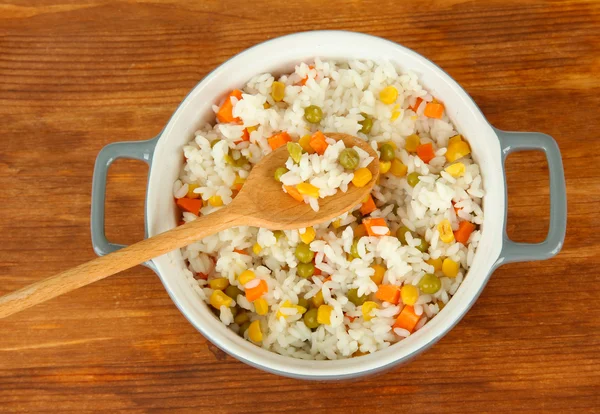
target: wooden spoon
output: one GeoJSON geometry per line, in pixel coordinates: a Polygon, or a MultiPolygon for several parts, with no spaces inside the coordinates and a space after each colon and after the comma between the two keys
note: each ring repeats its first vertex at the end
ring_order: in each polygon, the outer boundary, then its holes
{"type": "Polygon", "coordinates": [[[359,188],[351,184],[346,193],[338,191],[335,195],[319,200],[320,208],[318,212],[313,211],[309,205],[296,200],[282,191],[281,184],[274,180],[274,171],[285,163],[289,155],[285,145],[266,156],[253,168],[241,190],[229,205],[215,212],[124,248],[93,260],[6,295],[0,298],[0,319],[60,295],[97,281],[174,250],[183,247],[215,233],[231,227],[242,226],[264,227],[273,230],[296,229],[306,227],[335,218],[354,207],[369,194],[379,175],[379,165],[376,152],[363,140],[345,134],[335,133],[325,133],[329,137],[344,141],[346,147],[358,146],[375,158],[368,167],[372,174],[372,178],[366,186],[359,188]]]}

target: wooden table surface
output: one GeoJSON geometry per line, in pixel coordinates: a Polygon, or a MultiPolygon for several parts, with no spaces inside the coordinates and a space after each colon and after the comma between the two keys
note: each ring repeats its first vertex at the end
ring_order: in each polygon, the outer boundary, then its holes
{"type": "MultiPolygon", "coordinates": [[[[423,0],[416,2],[383,1],[225,2],[215,0],[183,3],[168,0],[138,1],[10,1],[0,3],[0,111],[2,142],[0,153],[0,295],[95,257],[91,247],[89,229],[91,180],[95,156],[103,146],[114,141],[146,139],[157,135],[186,93],[206,74],[229,57],[257,43],[284,34],[313,29],[347,29],[382,36],[412,48],[440,65],[468,91],[494,126],[509,130],[544,131],[557,139],[563,155],[568,191],[568,230],[563,251],[553,260],[505,265],[497,270],[469,314],[437,345],[410,364],[376,377],[344,383],[311,383],[274,376],[249,367],[215,349],[181,316],[153,272],[141,266],[0,321],[0,412],[184,411],[205,412],[464,412],[600,412],[600,270],[600,174],[599,170],[600,92],[600,3],[596,1],[502,1],[423,0]]],[[[548,227],[547,165],[539,152],[512,155],[508,163],[509,201],[509,233],[519,241],[541,241],[548,227]]],[[[143,205],[147,167],[134,161],[118,161],[110,171],[107,204],[109,239],[128,244],[143,238],[143,205]]]]}

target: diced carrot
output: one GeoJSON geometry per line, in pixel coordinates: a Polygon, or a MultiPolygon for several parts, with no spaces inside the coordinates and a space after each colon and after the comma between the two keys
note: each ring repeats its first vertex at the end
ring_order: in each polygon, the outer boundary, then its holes
{"type": "Polygon", "coordinates": [[[367,235],[367,231],[365,225],[363,224],[358,224],[354,230],[354,238],[360,238],[367,235]]]}
{"type": "Polygon", "coordinates": [[[194,278],[197,280],[199,279],[206,280],[208,279],[208,274],[204,273],[196,273],[194,278]]]}
{"type": "MultiPolygon", "coordinates": [[[[306,83],[308,79],[308,76],[306,76],[298,83],[302,86],[304,86],[306,83]]],[[[311,70],[315,68],[314,67],[313,65],[309,65],[309,69],[311,70]]]]}
{"type": "Polygon", "coordinates": [[[202,199],[193,199],[184,197],[176,200],[176,203],[179,208],[184,211],[199,215],[199,212],[203,205],[202,199]]]}
{"type": "Polygon", "coordinates": [[[324,278],[322,282],[324,283],[332,280],[332,278],[333,277],[329,276],[325,278],[325,280],[324,278]]]}
{"type": "Polygon", "coordinates": [[[311,137],[309,144],[313,150],[316,150],[314,151],[320,155],[323,155],[328,146],[328,145],[325,139],[325,135],[320,131],[316,131],[311,137]]]}
{"type": "Polygon", "coordinates": [[[435,156],[432,143],[428,143],[420,145],[417,148],[417,154],[421,160],[425,162],[425,163],[429,163],[435,156]]]}
{"type": "Polygon", "coordinates": [[[317,276],[322,275],[322,271],[318,268],[316,267],[315,266],[313,275],[317,276]]]}
{"type": "Polygon", "coordinates": [[[239,254],[245,255],[249,255],[249,253],[247,251],[238,249],[234,249],[233,251],[239,254]]]}
{"type": "Polygon", "coordinates": [[[239,123],[240,119],[234,117],[232,113],[233,109],[233,105],[230,98],[233,96],[237,98],[238,100],[242,99],[242,91],[235,89],[228,95],[223,103],[219,109],[217,113],[217,118],[219,122],[224,123],[230,123],[234,122],[239,123]]]}
{"type": "Polygon", "coordinates": [[[179,226],[184,225],[185,223],[185,221],[183,220],[179,220],[178,225],[179,226]]]}
{"type": "Polygon", "coordinates": [[[462,221],[459,223],[459,227],[455,232],[454,230],[454,235],[457,242],[464,244],[462,245],[467,245],[470,235],[475,230],[476,226],[472,223],[468,221],[462,221]]]}
{"type": "Polygon", "coordinates": [[[415,112],[417,111],[422,101],[423,101],[422,98],[418,97],[416,100],[415,104],[412,106],[410,106],[410,110],[411,109],[415,112]]]}
{"type": "Polygon", "coordinates": [[[376,293],[376,298],[383,301],[395,304],[399,303],[400,297],[400,288],[395,285],[387,285],[381,284],[376,293]]]}
{"type": "Polygon", "coordinates": [[[395,328],[400,328],[405,329],[412,333],[420,318],[420,316],[415,313],[413,306],[406,305],[402,310],[398,316],[393,326],[395,328]]]}
{"type": "Polygon", "coordinates": [[[242,136],[242,141],[248,141],[250,140],[250,136],[249,132],[247,128],[244,128],[242,136]]]}
{"type": "Polygon", "coordinates": [[[285,189],[288,194],[298,201],[304,202],[304,199],[301,193],[293,186],[284,186],[285,189]]]}
{"type": "Polygon", "coordinates": [[[281,133],[274,134],[274,135],[267,139],[270,146],[272,150],[275,150],[280,147],[286,145],[288,141],[289,143],[291,140],[291,138],[287,132],[279,132],[281,133]]]}
{"type": "Polygon", "coordinates": [[[367,201],[366,201],[362,204],[360,208],[360,212],[363,216],[366,215],[370,214],[372,212],[377,209],[377,208],[373,199],[371,195],[369,194],[367,201]]]}
{"type": "Polygon", "coordinates": [[[432,118],[441,119],[444,111],[444,105],[440,103],[436,102],[431,102],[426,105],[424,112],[424,115],[430,118],[432,118]]]}
{"type": "Polygon", "coordinates": [[[257,286],[256,286],[252,288],[247,288],[245,291],[246,295],[246,299],[251,302],[252,302],[259,298],[264,294],[268,292],[268,286],[266,282],[266,281],[261,279],[257,286]]]}
{"type": "Polygon", "coordinates": [[[363,223],[369,236],[377,236],[390,235],[391,233],[384,218],[365,218],[364,220],[363,218],[363,223]],[[386,234],[377,234],[373,231],[373,227],[384,227],[388,228],[388,230],[386,234]]]}
{"type": "Polygon", "coordinates": [[[456,204],[453,200],[452,202],[453,208],[456,214],[458,214],[458,213],[461,209],[462,208],[458,208],[454,205],[456,204]]]}
{"type": "Polygon", "coordinates": [[[349,322],[352,322],[357,318],[346,314],[343,314],[351,321],[349,322]]]}

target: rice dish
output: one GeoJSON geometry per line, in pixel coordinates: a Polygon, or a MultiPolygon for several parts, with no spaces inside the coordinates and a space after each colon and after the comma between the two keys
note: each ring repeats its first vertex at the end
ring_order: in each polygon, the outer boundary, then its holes
{"type": "MultiPolygon", "coordinates": [[[[277,232],[251,227],[232,228],[208,237],[182,249],[190,285],[228,328],[267,350],[296,358],[322,360],[353,357],[383,349],[417,332],[446,305],[462,283],[477,248],[483,216],[481,206],[484,193],[479,167],[471,157],[469,145],[447,116],[442,104],[419,84],[416,74],[400,71],[387,61],[328,61],[317,59],[309,64],[300,62],[293,73],[276,76],[269,74],[257,75],[214,107],[217,122],[202,126],[183,150],[186,160],[172,191],[185,223],[212,212],[231,202],[255,163],[271,150],[285,132],[293,143],[320,131],[344,133],[366,139],[379,154],[380,178],[367,199],[353,211],[311,228],[277,232]]],[[[302,166],[306,175],[316,173],[312,164],[302,166]]]]}

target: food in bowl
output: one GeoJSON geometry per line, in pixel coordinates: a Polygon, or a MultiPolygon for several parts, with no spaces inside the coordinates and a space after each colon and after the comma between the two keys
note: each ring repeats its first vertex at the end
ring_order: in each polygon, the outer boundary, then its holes
{"type": "Polygon", "coordinates": [[[287,133],[283,133],[289,141],[285,143],[289,156],[284,165],[276,169],[274,175],[275,180],[282,183],[282,190],[298,201],[309,204],[314,211],[319,211],[318,199],[335,195],[338,191],[347,192],[349,184],[360,188],[368,184],[372,178],[372,172],[367,168],[375,159],[367,152],[357,146],[347,148],[342,140],[337,141],[319,131],[312,134],[307,134],[300,138],[298,142],[292,142],[287,133]]]}
{"type": "Polygon", "coordinates": [[[199,214],[209,214],[232,201],[251,169],[286,134],[293,143],[319,131],[342,132],[368,140],[379,153],[380,181],[374,186],[371,196],[350,212],[328,222],[305,229],[275,232],[251,227],[234,228],[206,238],[183,249],[188,274],[195,276],[193,287],[226,326],[252,342],[273,352],[304,359],[340,359],[378,351],[415,333],[442,309],[459,287],[473,259],[480,236],[479,225],[484,221],[481,204],[484,193],[479,168],[470,155],[470,146],[446,116],[444,106],[422,87],[413,73],[399,73],[390,62],[352,61],[322,61],[317,59],[310,65],[300,62],[293,73],[276,77],[268,73],[255,76],[240,90],[232,91],[215,110],[217,123],[204,125],[183,149],[186,161],[173,190],[184,221],[194,220],[199,214]]]}

